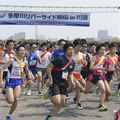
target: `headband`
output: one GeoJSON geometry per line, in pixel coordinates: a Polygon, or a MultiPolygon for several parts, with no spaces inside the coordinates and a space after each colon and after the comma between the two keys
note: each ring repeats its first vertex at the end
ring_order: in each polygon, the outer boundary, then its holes
{"type": "Polygon", "coordinates": [[[109,50],[114,49],[112,48],[117,48],[115,47],[110,47],[109,50]]]}

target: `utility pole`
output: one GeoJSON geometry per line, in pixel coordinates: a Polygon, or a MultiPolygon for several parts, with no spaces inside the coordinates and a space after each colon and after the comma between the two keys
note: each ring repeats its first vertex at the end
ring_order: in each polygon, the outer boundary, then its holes
{"type": "Polygon", "coordinates": [[[37,25],[35,27],[35,38],[37,41],[38,37],[37,25]]]}

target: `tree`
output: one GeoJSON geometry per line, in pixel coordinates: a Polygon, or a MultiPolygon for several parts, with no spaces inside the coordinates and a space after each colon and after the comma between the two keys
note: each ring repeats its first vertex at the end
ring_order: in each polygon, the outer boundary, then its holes
{"type": "Polygon", "coordinates": [[[117,42],[119,42],[119,38],[118,37],[114,37],[112,40],[112,41],[117,42]]]}
{"type": "Polygon", "coordinates": [[[112,41],[113,37],[112,36],[108,36],[107,40],[110,42],[112,41]]]}

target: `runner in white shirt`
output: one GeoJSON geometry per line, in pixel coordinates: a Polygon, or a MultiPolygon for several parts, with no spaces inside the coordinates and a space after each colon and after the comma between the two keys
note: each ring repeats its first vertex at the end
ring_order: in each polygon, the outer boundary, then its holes
{"type": "MultiPolygon", "coordinates": [[[[55,46],[52,42],[50,45],[50,48],[49,53],[51,54],[51,58],[55,50],[55,46]]],[[[50,62],[50,60],[48,60],[48,65],[50,62]]]]}
{"type": "MultiPolygon", "coordinates": [[[[0,55],[0,70],[11,58],[12,60],[12,56],[13,58],[15,54],[13,50],[14,44],[13,40],[8,40],[6,43],[6,49],[1,52],[0,55]]],[[[3,81],[7,78],[8,72],[8,68],[6,68],[3,73],[3,81]]],[[[5,84],[5,88],[2,89],[2,94],[5,94],[6,89],[6,85],[5,84]]]]}
{"type": "Polygon", "coordinates": [[[109,49],[108,48],[109,42],[105,42],[106,47],[105,48],[104,56],[108,54],[109,53],[109,49]]]}
{"type": "Polygon", "coordinates": [[[38,77],[38,95],[42,96],[41,89],[41,84],[42,82],[42,87],[44,87],[44,80],[46,72],[46,66],[48,65],[48,61],[52,60],[51,59],[51,55],[50,52],[46,51],[47,49],[47,44],[46,43],[42,43],[41,47],[41,51],[39,51],[40,56],[41,54],[41,59],[42,63],[40,65],[37,61],[36,69],[38,77]]]}
{"type": "MultiPolygon", "coordinates": [[[[13,49],[14,45],[13,40],[8,40],[6,43],[6,49],[1,52],[0,55],[0,69],[13,57],[14,57],[15,52],[14,54],[13,49]]],[[[4,71],[3,76],[3,80],[7,77],[7,73],[8,69],[7,67],[4,71]]]]}

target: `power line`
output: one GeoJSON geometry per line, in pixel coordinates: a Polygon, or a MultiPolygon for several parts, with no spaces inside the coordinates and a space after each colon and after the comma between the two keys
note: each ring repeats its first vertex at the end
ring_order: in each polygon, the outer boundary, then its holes
{"type": "Polygon", "coordinates": [[[14,12],[19,11],[34,12],[84,12],[99,13],[120,13],[120,6],[103,6],[105,7],[101,6],[97,6],[97,7],[95,6],[91,7],[83,6],[85,7],[79,6],[81,7],[66,6],[22,6],[6,5],[0,5],[0,11],[16,11],[14,12]]]}

